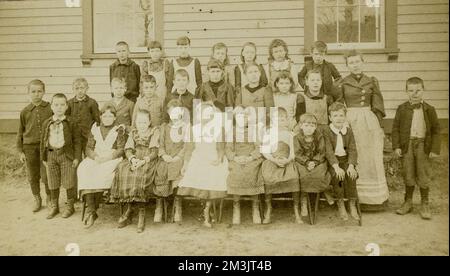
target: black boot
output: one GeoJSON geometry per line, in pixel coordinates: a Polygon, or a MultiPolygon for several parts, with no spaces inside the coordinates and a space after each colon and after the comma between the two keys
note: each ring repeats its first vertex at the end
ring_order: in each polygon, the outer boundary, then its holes
{"type": "Polygon", "coordinates": [[[422,219],[429,220],[431,219],[432,215],[431,216],[431,211],[429,205],[429,188],[420,188],[421,199],[421,203],[420,214],[422,218],[422,219]]]}
{"type": "Polygon", "coordinates": [[[122,228],[127,226],[127,225],[131,224],[132,220],[132,207],[131,203],[126,203],[126,209],[124,213],[123,213],[119,219],[118,224],[118,228],[122,228]]]}
{"type": "Polygon", "coordinates": [[[96,195],[91,193],[92,194],[87,194],[84,196],[86,201],[87,209],[87,215],[85,219],[84,220],[84,224],[86,229],[92,227],[95,221],[98,217],[96,213],[97,208],[96,195]]]}
{"type": "Polygon", "coordinates": [[[145,227],[145,203],[140,203],[139,206],[138,220],[137,233],[142,233],[144,231],[145,227]]]}
{"type": "Polygon", "coordinates": [[[76,199],[76,190],[73,188],[66,190],[67,196],[67,202],[65,207],[66,207],[62,214],[63,219],[64,218],[67,218],[74,214],[75,211],[74,206],[76,199]]]}
{"type": "Polygon", "coordinates": [[[413,195],[415,187],[413,186],[406,186],[405,189],[405,200],[403,204],[400,208],[396,210],[396,213],[400,215],[404,215],[412,211],[413,205],[413,195]]]}
{"type": "Polygon", "coordinates": [[[51,190],[50,201],[50,206],[49,213],[47,217],[47,219],[51,219],[55,217],[59,212],[59,189],[54,189],[56,190],[51,190]]]}
{"type": "Polygon", "coordinates": [[[33,210],[33,212],[37,212],[41,209],[42,205],[42,200],[40,195],[38,194],[36,195],[34,195],[34,204],[32,212],[33,210]]]}

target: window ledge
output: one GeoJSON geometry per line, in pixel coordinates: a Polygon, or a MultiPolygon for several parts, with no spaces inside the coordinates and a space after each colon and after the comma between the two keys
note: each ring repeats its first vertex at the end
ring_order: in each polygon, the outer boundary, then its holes
{"type": "MultiPolygon", "coordinates": [[[[81,58],[82,64],[85,66],[90,66],[93,60],[96,59],[115,59],[117,58],[116,54],[112,53],[96,53],[94,54],[84,54],[80,56],[81,58]]],[[[130,53],[130,58],[135,59],[141,59],[148,58],[148,53],[130,53]]]]}
{"type": "MultiPolygon", "coordinates": [[[[388,57],[388,61],[396,61],[398,58],[398,54],[399,56],[400,49],[396,48],[384,48],[382,49],[355,49],[357,50],[363,54],[387,54],[388,57]]],[[[327,51],[328,56],[329,55],[342,55],[346,53],[349,49],[331,49],[327,51]]],[[[305,54],[309,55],[309,51],[308,54],[305,48],[305,50],[305,54]]]]}

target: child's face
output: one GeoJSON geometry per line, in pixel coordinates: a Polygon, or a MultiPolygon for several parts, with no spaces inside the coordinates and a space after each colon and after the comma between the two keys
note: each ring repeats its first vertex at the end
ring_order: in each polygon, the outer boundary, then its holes
{"type": "Polygon", "coordinates": [[[214,58],[222,62],[222,64],[225,60],[227,55],[227,49],[223,48],[215,48],[213,52],[213,58],[214,58]]]}
{"type": "Polygon", "coordinates": [[[279,79],[278,84],[277,82],[277,87],[281,93],[289,93],[291,88],[291,81],[289,79],[285,78],[286,79],[279,79]]]}
{"type": "Polygon", "coordinates": [[[189,81],[188,77],[187,77],[177,74],[174,79],[174,84],[178,92],[180,92],[184,93],[186,90],[189,83],[189,81]]]}
{"type": "Polygon", "coordinates": [[[335,111],[331,111],[329,116],[330,122],[331,120],[332,125],[338,129],[341,129],[346,121],[347,120],[345,111],[343,110],[339,110],[335,111]]]}
{"type": "Polygon", "coordinates": [[[51,107],[51,108],[55,116],[60,117],[64,115],[67,109],[68,108],[66,99],[62,98],[55,98],[52,100],[51,107]]]}
{"type": "Polygon", "coordinates": [[[44,89],[42,85],[39,85],[31,84],[28,90],[32,103],[40,103],[42,100],[43,96],[45,93],[44,89]]]}
{"type": "Polygon", "coordinates": [[[184,58],[186,58],[190,56],[190,45],[177,45],[177,49],[179,57],[184,58]]]}
{"type": "Polygon", "coordinates": [[[148,52],[151,59],[154,60],[159,60],[162,56],[162,50],[159,48],[150,48],[148,52]]]}
{"type": "Polygon", "coordinates": [[[311,73],[306,80],[306,84],[311,92],[313,93],[317,93],[320,92],[321,87],[322,83],[321,75],[317,73],[311,73]]]}
{"type": "Polygon", "coordinates": [[[101,116],[101,121],[104,126],[110,126],[114,124],[116,117],[110,110],[106,110],[101,116]]]}
{"type": "Polygon", "coordinates": [[[317,127],[316,123],[307,122],[303,122],[300,127],[302,130],[305,136],[309,136],[313,135],[317,127]]]}
{"type": "Polygon", "coordinates": [[[246,46],[243,48],[242,55],[246,63],[253,62],[256,56],[256,52],[255,48],[254,48],[250,46],[246,46]]]}
{"type": "Polygon", "coordinates": [[[422,102],[424,90],[421,84],[408,84],[407,87],[407,92],[410,102],[413,103],[413,104],[422,102]]]}
{"type": "Polygon", "coordinates": [[[150,120],[148,115],[144,113],[138,113],[136,117],[136,122],[135,120],[136,128],[139,132],[145,132],[150,126],[150,120]]]}
{"type": "Polygon", "coordinates": [[[183,118],[183,108],[179,107],[171,107],[168,111],[169,116],[172,123],[176,123],[182,120],[183,118]]]}
{"type": "Polygon", "coordinates": [[[116,53],[117,57],[119,60],[119,62],[124,63],[127,61],[129,54],[129,50],[127,46],[125,45],[117,45],[116,48],[116,53]]]}
{"type": "Polygon", "coordinates": [[[288,128],[289,126],[289,121],[287,115],[288,114],[278,112],[277,116],[274,117],[276,118],[271,118],[271,122],[273,126],[275,122],[275,120],[277,120],[278,126],[278,128],[288,128]]]}
{"type": "Polygon", "coordinates": [[[156,89],[156,83],[152,82],[143,82],[142,85],[142,93],[144,97],[149,98],[155,93],[156,89]]]}
{"type": "Polygon", "coordinates": [[[361,74],[363,70],[363,62],[361,56],[357,55],[358,56],[352,56],[347,58],[347,66],[352,74],[361,74]]]}
{"type": "Polygon", "coordinates": [[[88,89],[88,85],[86,83],[82,82],[78,82],[74,84],[73,85],[73,92],[77,98],[83,98],[85,96],[88,89]]]}
{"type": "Polygon", "coordinates": [[[209,79],[211,82],[216,83],[222,80],[223,75],[223,71],[219,68],[210,68],[209,70],[208,68],[208,73],[209,79]]]}
{"type": "Polygon", "coordinates": [[[246,74],[247,78],[250,83],[259,83],[261,75],[261,72],[260,72],[258,67],[256,66],[249,66],[251,67],[247,68],[246,74]]]}
{"type": "Polygon", "coordinates": [[[111,83],[111,92],[113,93],[114,97],[114,98],[119,99],[123,98],[126,91],[126,87],[124,83],[122,83],[114,81],[114,82],[111,83]]]}
{"type": "Polygon", "coordinates": [[[284,61],[286,58],[286,51],[283,46],[277,46],[272,49],[272,54],[275,61],[280,62],[284,61]]]}
{"type": "Polygon", "coordinates": [[[313,49],[312,53],[311,53],[313,60],[315,64],[322,64],[323,60],[324,62],[325,56],[325,52],[320,51],[317,49],[313,49]]]}

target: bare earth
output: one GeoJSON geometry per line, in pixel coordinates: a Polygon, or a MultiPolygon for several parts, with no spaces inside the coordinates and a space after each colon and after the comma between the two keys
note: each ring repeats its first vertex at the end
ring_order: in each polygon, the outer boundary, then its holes
{"type": "MultiPolygon", "coordinates": [[[[210,229],[205,229],[197,219],[201,211],[199,201],[184,201],[184,220],[182,225],[153,223],[154,202],[148,205],[147,212],[147,228],[141,235],[136,233],[137,218],[133,220],[133,224],[123,229],[117,229],[118,207],[113,205],[103,205],[99,211],[99,218],[91,229],[84,229],[81,222],[81,203],[76,204],[76,213],[66,220],[58,216],[50,221],[45,219],[47,212],[46,208],[35,214],[31,213],[32,195],[23,176],[15,177],[7,176],[0,184],[0,255],[68,255],[71,251],[66,249],[67,244],[78,243],[80,255],[317,255],[370,255],[365,246],[370,243],[375,243],[379,246],[381,255],[449,255],[448,166],[448,156],[445,155],[446,168],[438,167],[438,178],[431,191],[433,218],[430,222],[421,219],[416,208],[413,213],[405,216],[396,215],[394,211],[402,202],[403,193],[399,190],[391,192],[389,210],[381,213],[363,213],[363,226],[359,227],[355,221],[341,222],[335,209],[321,202],[317,224],[313,226],[307,224],[295,225],[291,202],[278,202],[274,204],[273,222],[269,225],[251,225],[251,210],[248,202],[242,203],[242,226],[231,226],[231,202],[226,202],[223,221],[210,229]]],[[[421,199],[416,191],[414,201],[417,207],[421,199]]],[[[61,208],[65,200],[64,196],[60,201],[61,208]]]]}

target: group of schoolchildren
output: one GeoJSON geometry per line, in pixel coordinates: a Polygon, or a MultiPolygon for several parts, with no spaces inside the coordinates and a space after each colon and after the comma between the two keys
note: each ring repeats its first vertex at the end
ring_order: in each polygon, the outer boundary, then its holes
{"type": "MultiPolygon", "coordinates": [[[[173,197],[175,222],[182,222],[182,200],[185,195],[202,199],[204,226],[212,226],[211,209],[214,201],[229,196],[233,198],[232,224],[240,224],[240,198],[246,196],[252,200],[252,216],[254,224],[271,223],[272,195],[290,193],[293,197],[295,221],[301,224],[303,216],[308,216],[307,198],[309,193],[324,193],[330,205],[336,201],[340,217],[344,220],[349,220],[344,200],[348,198],[351,217],[358,220],[357,204],[358,154],[354,136],[347,119],[347,110],[344,97],[335,84],[342,78],[334,65],[324,59],[328,47],[322,41],[315,42],[311,50],[312,61],[306,63],[302,70],[298,70],[288,55],[288,48],[284,40],[274,39],[269,47],[269,62],[265,66],[256,63],[256,45],[250,42],[243,45],[240,65],[229,65],[226,44],[220,43],[213,45],[211,58],[207,65],[207,82],[203,79],[199,60],[190,56],[190,39],[183,36],[176,41],[180,56],[170,61],[164,57],[161,44],[155,40],[148,44],[149,58],[140,66],[129,58],[129,48],[125,41],[116,44],[117,59],[110,67],[111,99],[100,108],[95,100],[87,95],[88,83],[83,77],[75,79],[72,86],[74,95],[69,101],[63,93],[54,94],[50,103],[43,100],[46,85],[38,79],[27,84],[31,102],[21,113],[17,144],[21,160],[27,164],[28,177],[35,200],[33,212],[41,210],[40,180],[45,183],[49,213],[46,219],[53,219],[59,212],[60,187],[66,188],[67,202],[61,216],[68,219],[74,212],[74,204],[78,197],[86,203],[87,212],[83,223],[87,229],[96,222],[98,205],[106,200],[124,207],[118,222],[120,228],[130,225],[134,213],[138,215],[138,233],[145,229],[145,210],[149,199],[156,198],[154,222],[162,222],[164,199],[173,197]],[[214,114],[223,114],[226,107],[232,107],[235,127],[232,141],[215,142],[224,133],[203,131],[202,127],[211,122],[214,114]],[[251,139],[249,134],[254,126],[248,107],[275,107],[277,117],[266,114],[268,125],[260,139],[251,139]],[[173,138],[187,136],[200,132],[200,141],[173,138]],[[194,111],[201,113],[201,124],[192,124],[194,111]],[[264,198],[265,204],[264,214],[260,214],[260,198],[264,198]],[[277,132],[277,141],[271,141],[272,130],[277,132]],[[202,103],[194,106],[195,98],[202,103]],[[185,126],[187,121],[190,125],[187,132],[185,126]]],[[[424,84],[420,77],[409,78],[406,84],[409,101],[400,106],[395,117],[392,135],[395,154],[403,159],[406,190],[405,202],[397,212],[404,215],[412,210],[412,196],[415,185],[420,187],[422,198],[421,214],[423,218],[431,218],[428,202],[429,178],[428,159],[439,154],[439,129],[435,109],[423,101],[424,84]]],[[[362,55],[355,51],[351,51],[347,57],[362,55]]]]}

